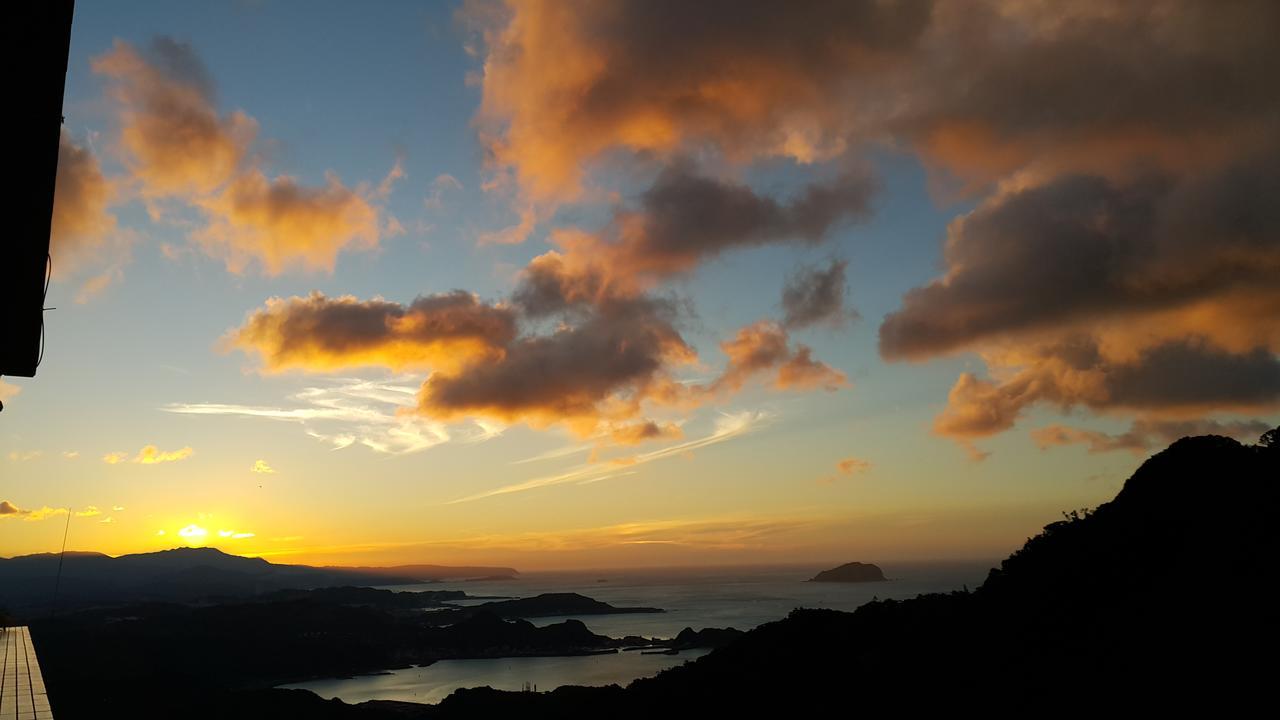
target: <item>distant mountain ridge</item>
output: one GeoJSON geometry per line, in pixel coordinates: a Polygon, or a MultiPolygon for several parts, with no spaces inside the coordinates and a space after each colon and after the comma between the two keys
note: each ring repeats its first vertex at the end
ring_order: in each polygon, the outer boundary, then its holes
{"type": "Polygon", "coordinates": [[[57,581],[59,554],[45,553],[0,559],[0,605],[22,614],[49,607],[54,602],[54,583],[58,583],[56,605],[63,610],[107,603],[157,600],[184,602],[206,598],[251,596],[286,589],[305,589],[349,585],[398,585],[494,575],[516,576],[515,569],[488,567],[454,567],[434,565],[407,565],[390,568],[352,568],[275,564],[261,558],[240,557],[212,548],[179,548],[114,557],[94,552],[68,552],[62,562],[61,581],[57,581]]]}

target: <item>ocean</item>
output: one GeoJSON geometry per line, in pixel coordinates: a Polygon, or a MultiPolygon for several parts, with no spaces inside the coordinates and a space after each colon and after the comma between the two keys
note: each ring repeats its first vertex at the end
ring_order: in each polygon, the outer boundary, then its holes
{"type": "MultiPolygon", "coordinates": [[[[898,599],[979,586],[996,562],[965,562],[880,564],[889,582],[853,584],[803,582],[825,567],[812,565],[718,568],[643,569],[524,573],[514,580],[451,582],[388,587],[395,590],[461,589],[474,596],[528,597],[548,592],[575,592],[618,606],[660,607],[667,612],[578,617],[595,633],[615,637],[631,635],[672,638],[684,628],[733,627],[744,631],[784,617],[795,607],[822,608],[850,611],[875,598],[898,599]]],[[[452,660],[375,675],[307,681],[283,687],[308,689],[325,698],[338,698],[350,703],[376,699],[435,703],[459,688],[487,686],[516,691],[529,682],[542,691],[565,685],[621,685],[704,655],[706,651],[687,651],[675,656],[626,652],[591,656],[452,660]]],[[[563,621],[564,616],[531,619],[538,626],[563,621]]]]}

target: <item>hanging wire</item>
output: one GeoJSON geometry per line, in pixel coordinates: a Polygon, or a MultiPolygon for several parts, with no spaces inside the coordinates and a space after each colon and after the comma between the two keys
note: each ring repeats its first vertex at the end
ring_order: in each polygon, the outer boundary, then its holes
{"type": "Polygon", "coordinates": [[[72,514],[69,506],[66,513],[67,517],[64,532],[64,536],[61,549],[59,556],[59,560],[52,597],[50,605],[50,619],[52,619],[56,611],[58,593],[60,585],[60,581],[65,557],[67,538],[69,534],[69,526],[72,514]]]}
{"type": "Polygon", "coordinates": [[[57,309],[44,306],[50,285],[52,270],[52,259],[51,254],[47,253],[46,274],[46,281],[44,286],[41,305],[42,309],[40,340],[40,347],[36,365],[38,367],[42,362],[45,349],[46,333],[46,324],[43,315],[43,311],[57,309]]]}

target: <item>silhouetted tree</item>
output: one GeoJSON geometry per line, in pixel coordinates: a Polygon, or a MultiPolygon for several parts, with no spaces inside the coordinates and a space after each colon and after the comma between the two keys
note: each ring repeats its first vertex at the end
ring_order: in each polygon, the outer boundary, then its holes
{"type": "Polygon", "coordinates": [[[1259,440],[1258,445],[1265,448],[1274,449],[1280,448],[1280,425],[1264,433],[1259,440]]]}

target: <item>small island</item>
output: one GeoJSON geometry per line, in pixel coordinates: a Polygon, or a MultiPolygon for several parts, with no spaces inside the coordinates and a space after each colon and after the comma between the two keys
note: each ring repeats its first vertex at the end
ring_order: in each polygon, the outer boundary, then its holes
{"type": "Polygon", "coordinates": [[[808,582],[836,582],[847,583],[882,582],[887,580],[879,567],[873,564],[857,562],[850,562],[835,568],[823,571],[811,578],[808,582]]]}

